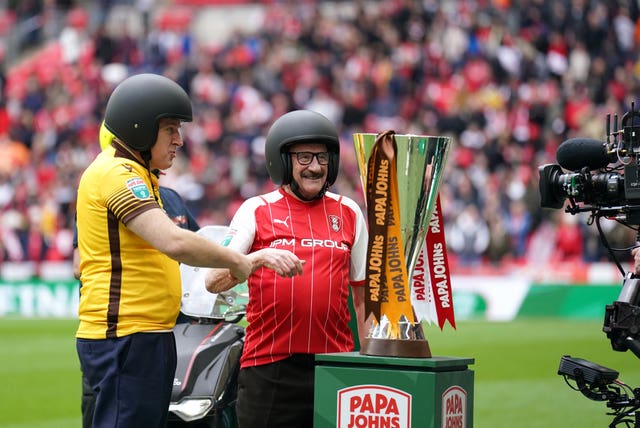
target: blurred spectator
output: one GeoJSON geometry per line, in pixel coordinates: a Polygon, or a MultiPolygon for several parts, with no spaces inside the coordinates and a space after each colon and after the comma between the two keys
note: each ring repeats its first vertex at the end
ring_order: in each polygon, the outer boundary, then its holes
{"type": "Polygon", "coordinates": [[[579,262],[582,258],[583,246],[581,226],[578,222],[579,217],[575,216],[566,215],[557,217],[559,221],[554,240],[554,253],[552,257],[553,261],[572,261],[579,262]]]}
{"type": "MultiPolygon", "coordinates": [[[[235,21],[213,7],[150,1],[52,2],[8,0],[4,33],[19,39],[18,55],[3,59],[0,104],[0,185],[1,245],[4,260],[67,256],[64,238],[72,226],[77,178],[95,155],[98,124],[112,88],[129,74],[152,70],[177,80],[194,99],[194,122],[185,126],[185,158],[165,179],[180,192],[201,224],[227,224],[237,202],[265,191],[269,184],[265,171],[261,136],[273,119],[294,108],[316,109],[336,121],[343,141],[341,171],[334,190],[364,203],[351,140],[352,132],[380,132],[390,128],[399,133],[450,135],[455,140],[441,192],[445,223],[454,235],[448,239],[453,260],[475,263],[489,261],[496,266],[564,259],[591,261],[603,260],[591,226],[584,227],[584,220],[561,211],[540,210],[537,195],[537,165],[554,162],[557,144],[571,137],[603,138],[606,113],[623,115],[639,92],[639,15],[637,2],[618,1],[604,2],[566,0],[526,2],[387,1],[383,2],[261,2],[248,4],[255,13],[250,21],[235,21]],[[46,232],[28,216],[27,208],[55,217],[46,232]],[[548,254],[549,242],[559,242],[554,255],[548,254]],[[200,22],[209,20],[204,32],[200,22]]],[[[605,227],[622,244],[634,233],[622,227],[605,227]]]]}
{"type": "Polygon", "coordinates": [[[471,267],[479,265],[483,258],[485,252],[489,246],[490,240],[490,230],[485,219],[480,216],[477,206],[471,204],[465,206],[453,222],[446,230],[447,244],[456,256],[458,262],[461,267],[471,267]]]}
{"type": "Polygon", "coordinates": [[[526,206],[521,198],[509,201],[508,210],[505,220],[505,227],[511,243],[512,256],[516,259],[520,259],[525,256],[528,243],[528,239],[531,231],[531,214],[526,210],[526,206]]]}

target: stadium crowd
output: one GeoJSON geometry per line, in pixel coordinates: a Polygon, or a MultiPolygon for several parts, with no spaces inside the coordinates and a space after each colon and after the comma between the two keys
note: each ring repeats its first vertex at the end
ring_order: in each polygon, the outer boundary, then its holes
{"type": "MultiPolygon", "coordinates": [[[[161,73],[179,82],[191,94],[195,121],[184,126],[186,144],[173,169],[162,178],[162,183],[179,191],[201,224],[226,224],[242,199],[270,190],[263,157],[263,136],[273,120],[288,110],[302,108],[320,111],[340,126],[342,145],[341,173],[334,189],[365,205],[351,137],[354,132],[380,132],[390,128],[402,134],[451,135],[455,143],[448,160],[441,196],[450,261],[454,269],[563,261],[590,262],[608,260],[594,226],[587,226],[584,217],[539,208],[538,165],[554,162],[558,144],[572,137],[604,138],[605,114],[623,114],[639,96],[640,14],[635,0],[493,0],[301,1],[253,1],[262,10],[262,22],[230,29],[230,36],[216,42],[200,35],[195,24],[204,9],[225,2],[186,0],[167,2],[107,0],[98,2],[68,1],[4,1],[0,19],[2,64],[0,106],[0,261],[70,260],[77,180],[99,149],[97,138],[107,96],[125,75],[141,72],[161,73]]],[[[612,221],[603,224],[612,246],[627,247],[635,240],[635,232],[612,221]]]]}

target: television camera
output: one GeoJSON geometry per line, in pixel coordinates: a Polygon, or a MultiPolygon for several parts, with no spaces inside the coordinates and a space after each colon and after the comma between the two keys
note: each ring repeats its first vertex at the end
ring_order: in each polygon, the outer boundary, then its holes
{"type": "MultiPolygon", "coordinates": [[[[640,359],[640,280],[632,273],[626,274],[613,249],[609,246],[600,224],[600,218],[613,219],[637,231],[640,223],[640,113],[632,102],[631,110],[623,115],[620,128],[616,114],[611,127],[611,115],[607,115],[606,126],[606,141],[578,138],[567,140],[559,146],[556,154],[559,165],[547,164],[539,167],[540,178],[539,187],[542,207],[556,209],[565,207],[565,211],[573,215],[583,212],[590,212],[589,224],[596,223],[601,239],[624,278],[623,288],[617,301],[606,307],[605,318],[603,330],[611,341],[613,349],[617,351],[632,350],[640,359]],[[564,174],[563,169],[571,171],[564,174]]],[[[630,248],[620,249],[628,252],[630,248]]]]}
{"type": "MultiPolygon", "coordinates": [[[[606,115],[606,141],[583,138],[574,138],[561,143],[556,153],[558,164],[547,164],[539,167],[541,208],[562,209],[571,214],[590,213],[588,224],[596,224],[602,242],[624,278],[622,289],[617,300],[605,308],[603,329],[611,343],[612,349],[621,352],[630,350],[640,359],[640,279],[632,272],[626,273],[615,252],[608,243],[600,223],[601,218],[614,220],[636,231],[638,235],[636,246],[640,244],[640,143],[640,113],[632,102],[631,110],[623,115],[619,127],[617,115],[606,115]]],[[[640,427],[640,388],[633,389],[616,379],[619,373],[582,359],[563,356],[557,373],[564,376],[568,384],[569,379],[575,380],[579,391],[592,400],[605,401],[616,416],[610,427],[620,425],[640,427]]],[[[615,250],[628,252],[634,247],[615,250]]]]}
{"type": "Polygon", "coordinates": [[[562,143],[558,148],[556,155],[559,164],[547,164],[539,167],[540,178],[539,187],[542,207],[558,209],[563,207],[565,200],[569,202],[564,211],[574,214],[581,212],[591,212],[595,215],[600,215],[635,224],[640,224],[640,113],[632,102],[632,109],[623,115],[620,128],[618,124],[618,116],[614,115],[613,130],[611,126],[611,117],[607,114],[606,127],[606,141],[584,138],[573,138],[562,143]],[[563,168],[572,172],[563,173],[563,168]]]}

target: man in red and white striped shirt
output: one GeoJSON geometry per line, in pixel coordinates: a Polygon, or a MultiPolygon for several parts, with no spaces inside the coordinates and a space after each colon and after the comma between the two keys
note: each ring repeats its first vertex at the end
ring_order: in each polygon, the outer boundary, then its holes
{"type": "MultiPolygon", "coordinates": [[[[268,171],[273,182],[281,186],[278,190],[246,200],[234,215],[226,242],[229,247],[248,254],[253,260],[254,273],[248,279],[249,299],[247,310],[248,325],[239,378],[237,413],[240,428],[273,427],[304,428],[313,426],[314,354],[352,351],[354,347],[353,335],[349,327],[348,286],[351,286],[360,337],[366,337],[363,316],[367,229],[362,211],[352,199],[326,191],[336,178],[339,164],[339,139],[335,126],[323,116],[313,111],[297,110],[284,115],[274,122],[267,135],[265,151],[268,171]],[[282,271],[299,272],[283,278],[266,267],[282,266],[282,271]]],[[[207,274],[207,288],[212,292],[220,292],[237,284],[225,270],[215,269],[207,274]]]]}

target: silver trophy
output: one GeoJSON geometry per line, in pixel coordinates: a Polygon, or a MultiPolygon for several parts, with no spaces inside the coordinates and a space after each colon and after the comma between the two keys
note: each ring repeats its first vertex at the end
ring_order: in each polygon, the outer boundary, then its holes
{"type": "Polygon", "coordinates": [[[366,202],[369,227],[369,244],[365,304],[365,317],[372,322],[368,337],[364,340],[360,353],[366,355],[398,356],[403,357],[431,357],[431,352],[421,326],[417,321],[409,298],[411,278],[428,230],[428,224],[433,214],[445,166],[452,143],[451,138],[442,136],[405,135],[397,134],[393,131],[386,131],[380,134],[366,133],[353,134],[356,155],[366,202]],[[398,266],[401,260],[395,260],[401,255],[405,266],[398,266]]]}

